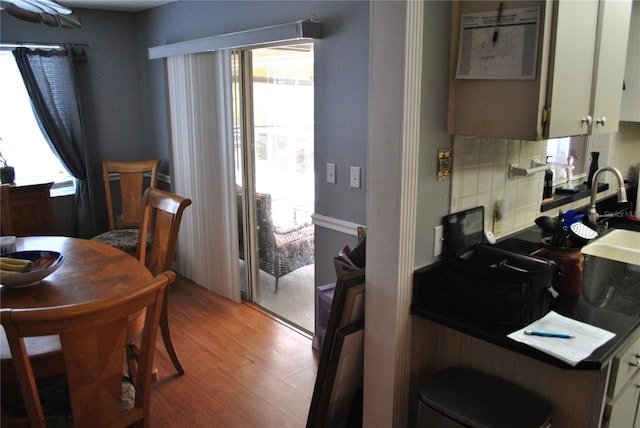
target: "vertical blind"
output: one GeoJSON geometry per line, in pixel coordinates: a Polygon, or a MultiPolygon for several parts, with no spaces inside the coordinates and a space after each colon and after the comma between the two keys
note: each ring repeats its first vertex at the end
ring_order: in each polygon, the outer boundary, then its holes
{"type": "Polygon", "coordinates": [[[229,50],[167,57],[167,68],[171,131],[172,164],[174,192],[193,200],[192,210],[185,212],[182,222],[176,255],[177,271],[198,284],[235,301],[240,301],[240,280],[235,189],[234,185],[232,128],[231,65],[229,50]]]}

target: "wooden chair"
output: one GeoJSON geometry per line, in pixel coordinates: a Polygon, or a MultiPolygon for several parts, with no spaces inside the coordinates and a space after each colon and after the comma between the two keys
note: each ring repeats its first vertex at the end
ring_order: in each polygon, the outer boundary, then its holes
{"type": "MultiPolygon", "coordinates": [[[[167,285],[175,280],[175,274],[169,271],[157,275],[135,293],[75,306],[34,310],[2,309],[0,315],[12,355],[30,427],[46,427],[42,403],[57,397],[47,397],[45,392],[38,392],[30,360],[25,350],[25,338],[48,335],[59,335],[66,368],[66,381],[74,427],[103,427],[148,426],[152,366],[160,314],[167,285]],[[142,332],[138,370],[133,383],[135,397],[132,408],[121,410],[124,389],[123,380],[122,361],[130,317],[144,311],[144,327],[142,332]]],[[[7,417],[9,410],[3,408],[3,417],[7,417]]]]}
{"type": "MultiPolygon", "coordinates": [[[[155,188],[150,188],[145,191],[143,199],[144,210],[142,224],[139,230],[138,251],[138,257],[154,275],[162,271],[171,270],[174,258],[182,215],[185,209],[192,203],[190,199],[155,188]],[[143,236],[152,236],[152,245],[141,245],[143,236]]],[[[160,327],[164,344],[172,362],[180,375],[185,373],[175,351],[170,334],[168,318],[168,294],[163,303],[160,319],[160,327]]]]}
{"type": "Polygon", "coordinates": [[[120,249],[133,255],[137,253],[138,229],[141,223],[143,207],[142,202],[143,192],[148,188],[156,187],[160,160],[145,160],[141,161],[103,161],[103,174],[110,230],[91,239],[102,242],[120,249]],[[112,184],[110,179],[111,175],[117,175],[118,179],[112,184]],[[149,175],[148,186],[146,176],[149,175]]]}

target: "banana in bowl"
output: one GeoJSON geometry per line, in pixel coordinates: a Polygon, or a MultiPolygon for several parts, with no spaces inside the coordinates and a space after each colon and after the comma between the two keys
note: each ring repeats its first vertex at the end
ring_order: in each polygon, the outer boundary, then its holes
{"type": "Polygon", "coordinates": [[[3,254],[0,258],[0,284],[4,287],[23,287],[36,284],[59,268],[64,259],[60,253],[53,251],[20,251],[11,253],[3,254]]]}

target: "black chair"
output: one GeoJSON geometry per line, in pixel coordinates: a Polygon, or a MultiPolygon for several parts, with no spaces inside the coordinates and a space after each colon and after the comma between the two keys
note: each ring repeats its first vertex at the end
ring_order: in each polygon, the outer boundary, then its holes
{"type": "MultiPolygon", "coordinates": [[[[270,194],[256,193],[259,269],[275,277],[275,292],[278,291],[279,278],[302,267],[314,263],[314,226],[308,222],[303,222],[287,228],[281,228],[273,224],[272,209],[272,199],[270,194]]],[[[244,261],[244,243],[242,221],[242,189],[237,187],[239,242],[239,257],[244,261]]]]}

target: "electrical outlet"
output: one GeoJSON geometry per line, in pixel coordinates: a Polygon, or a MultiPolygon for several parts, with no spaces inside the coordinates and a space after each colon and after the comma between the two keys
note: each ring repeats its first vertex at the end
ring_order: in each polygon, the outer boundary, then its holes
{"type": "Polygon", "coordinates": [[[360,188],[360,167],[358,167],[352,166],[350,170],[350,183],[351,187],[358,188],[360,188]]]}
{"type": "Polygon", "coordinates": [[[433,252],[433,256],[436,257],[442,254],[443,238],[443,227],[444,226],[441,225],[434,227],[434,233],[433,252]]]}
{"type": "Polygon", "coordinates": [[[327,183],[335,184],[336,182],[336,165],[333,163],[327,163],[326,177],[327,183]]]}
{"type": "Polygon", "coordinates": [[[438,180],[441,181],[448,179],[450,177],[451,163],[451,149],[438,149],[438,180]]]}
{"type": "Polygon", "coordinates": [[[494,219],[493,230],[493,234],[496,235],[500,235],[502,232],[502,220],[497,218],[494,219]]]}

